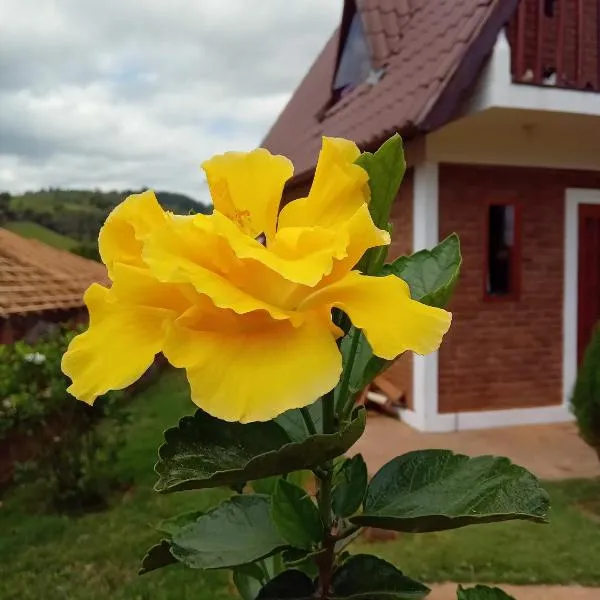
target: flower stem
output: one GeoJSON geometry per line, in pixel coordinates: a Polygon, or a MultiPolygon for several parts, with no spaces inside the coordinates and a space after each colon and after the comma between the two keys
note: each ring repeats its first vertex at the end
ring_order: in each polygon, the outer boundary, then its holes
{"type": "Polygon", "coordinates": [[[300,411],[305,424],[310,435],[316,435],[317,431],[309,411],[307,407],[302,407],[300,411]]]}
{"type": "Polygon", "coordinates": [[[350,402],[354,399],[353,394],[349,394],[350,381],[360,340],[361,332],[359,329],[353,328],[349,334],[352,337],[346,363],[340,384],[339,393],[339,403],[342,408],[339,416],[344,417],[346,412],[351,405],[350,402]]]}
{"type": "MultiPolygon", "coordinates": [[[[321,466],[319,477],[318,500],[319,511],[324,527],[324,533],[321,546],[324,551],[318,561],[320,592],[322,598],[328,598],[333,569],[335,540],[331,533],[333,521],[332,512],[332,494],[333,462],[329,461],[321,466]]],[[[334,433],[336,428],[334,390],[323,396],[323,431],[327,434],[334,433]]]]}
{"type": "Polygon", "coordinates": [[[319,478],[318,504],[319,511],[324,527],[324,533],[321,546],[324,552],[318,557],[317,564],[319,572],[319,590],[321,598],[327,598],[329,594],[333,570],[334,558],[335,538],[331,535],[332,521],[332,510],[331,508],[333,468],[333,464],[330,460],[322,477],[323,478],[319,478]]]}

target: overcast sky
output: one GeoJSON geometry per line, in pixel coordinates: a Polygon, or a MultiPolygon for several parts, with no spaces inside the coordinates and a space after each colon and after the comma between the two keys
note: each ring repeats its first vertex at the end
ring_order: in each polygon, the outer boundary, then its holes
{"type": "Polygon", "coordinates": [[[143,186],[187,193],[198,199],[207,199],[199,162],[213,154],[230,149],[250,149],[257,146],[337,24],[341,13],[342,0],[65,0],[0,0],[0,190],[15,192],[46,187],[122,189],[143,186]]]}

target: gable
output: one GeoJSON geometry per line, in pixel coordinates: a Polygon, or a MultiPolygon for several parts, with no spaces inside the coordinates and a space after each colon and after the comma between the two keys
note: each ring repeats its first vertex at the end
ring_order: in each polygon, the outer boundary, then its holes
{"type": "Polygon", "coordinates": [[[297,178],[310,173],[314,166],[323,135],[344,137],[355,141],[363,148],[373,147],[397,130],[408,138],[440,126],[451,119],[459,102],[474,80],[485,59],[491,51],[498,33],[511,17],[519,0],[365,0],[355,5],[367,40],[373,69],[382,69],[381,76],[362,82],[332,103],[332,93],[337,67],[343,57],[343,49],[351,24],[348,20],[353,11],[353,0],[347,0],[341,26],[331,37],[262,143],[270,152],[287,155],[295,164],[297,178]]]}

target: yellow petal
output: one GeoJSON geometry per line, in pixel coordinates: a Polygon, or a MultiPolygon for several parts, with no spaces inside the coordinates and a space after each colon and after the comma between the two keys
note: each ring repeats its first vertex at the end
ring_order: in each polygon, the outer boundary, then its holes
{"type": "Polygon", "coordinates": [[[147,235],[163,222],[165,214],[152,191],[146,191],[142,193],[130,195],[110,213],[99,234],[99,249],[102,260],[107,267],[111,278],[114,264],[118,262],[133,265],[142,266],[143,262],[141,257],[143,241],[147,235]]]}
{"type": "Polygon", "coordinates": [[[346,257],[349,240],[348,233],[344,228],[330,229],[319,227],[286,228],[278,230],[274,237],[266,246],[241,232],[234,224],[216,211],[211,217],[219,234],[225,237],[238,259],[251,259],[260,263],[287,281],[308,286],[314,286],[326,275],[331,272],[335,260],[346,257]]]}
{"type": "Polygon", "coordinates": [[[368,175],[363,169],[354,163],[361,153],[354,143],[344,139],[324,137],[313,182],[308,197],[293,201],[282,209],[279,219],[279,227],[298,227],[319,225],[325,227],[334,227],[350,218],[366,200],[368,175]]]}
{"type": "Polygon", "coordinates": [[[353,324],[358,328],[363,330],[375,354],[385,359],[391,360],[408,350],[424,355],[437,350],[451,323],[451,314],[445,310],[428,306],[411,299],[408,285],[401,279],[391,275],[384,277],[369,277],[353,271],[340,281],[322,289],[309,297],[301,308],[310,309],[320,306],[338,307],[348,314],[353,324]]]}
{"type": "Polygon", "coordinates": [[[357,264],[368,249],[376,247],[390,244],[390,237],[389,233],[376,227],[373,222],[367,205],[363,204],[342,226],[347,232],[349,241],[346,250],[346,257],[340,260],[335,262],[331,274],[322,281],[319,287],[324,287],[339,280],[347,275],[357,264]]]}
{"type": "Polygon", "coordinates": [[[305,322],[295,329],[288,321],[273,321],[265,312],[242,315],[205,305],[192,310],[174,324],[165,347],[165,355],[174,366],[186,368],[194,402],[205,411],[222,420],[246,422],[270,420],[286,410],[307,406],[335,387],[341,372],[341,357],[332,332],[326,321],[314,314],[308,315],[305,322]]]}
{"type": "Polygon", "coordinates": [[[75,337],[71,342],[62,360],[62,371],[73,380],[68,391],[77,398],[90,404],[99,396],[110,390],[123,389],[137,380],[152,363],[156,354],[160,351],[165,335],[164,322],[172,313],[163,309],[131,306],[117,301],[113,291],[94,283],[87,291],[84,298],[90,314],[90,324],[87,331],[75,337]]]}
{"type": "MultiPolygon", "coordinates": [[[[162,282],[190,284],[199,293],[208,296],[216,306],[231,309],[241,314],[259,310],[267,310],[274,319],[289,319],[289,311],[272,301],[272,296],[279,294],[285,297],[289,292],[289,283],[276,273],[270,273],[258,263],[248,264],[242,262],[233,252],[229,240],[218,233],[214,226],[214,216],[196,215],[192,217],[170,216],[162,227],[157,228],[146,240],[143,253],[144,260],[155,277],[162,282]]],[[[248,238],[242,234],[234,226],[235,234],[248,238]]]]}
{"type": "Polygon", "coordinates": [[[201,164],[207,177],[211,195],[215,209],[236,223],[245,233],[253,238],[265,233],[267,240],[271,239],[275,231],[278,211],[285,182],[293,175],[293,164],[283,156],[273,155],[265,149],[260,148],[250,152],[230,152],[215,156],[201,164]]]}

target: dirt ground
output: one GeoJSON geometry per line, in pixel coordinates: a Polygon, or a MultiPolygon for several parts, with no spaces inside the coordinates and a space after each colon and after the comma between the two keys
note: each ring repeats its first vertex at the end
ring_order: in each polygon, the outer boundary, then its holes
{"type": "MultiPolygon", "coordinates": [[[[600,600],[600,588],[585,588],[578,586],[517,586],[503,585],[500,586],[505,592],[513,596],[517,600],[600,600]]],[[[433,592],[428,596],[428,600],[456,600],[456,593],[457,585],[452,583],[433,586],[433,592]]],[[[469,584],[463,587],[471,587],[469,584]]]]}
{"type": "MultiPolygon", "coordinates": [[[[445,433],[425,433],[419,432],[396,420],[370,412],[366,432],[350,452],[362,453],[371,473],[375,473],[381,466],[396,456],[416,449],[443,448],[470,455],[488,454],[506,456],[518,464],[528,469],[541,479],[587,478],[600,476],[600,463],[596,454],[581,440],[573,423],[565,423],[465,431],[445,433]]],[[[596,599],[600,600],[599,590],[596,599]]]]}

